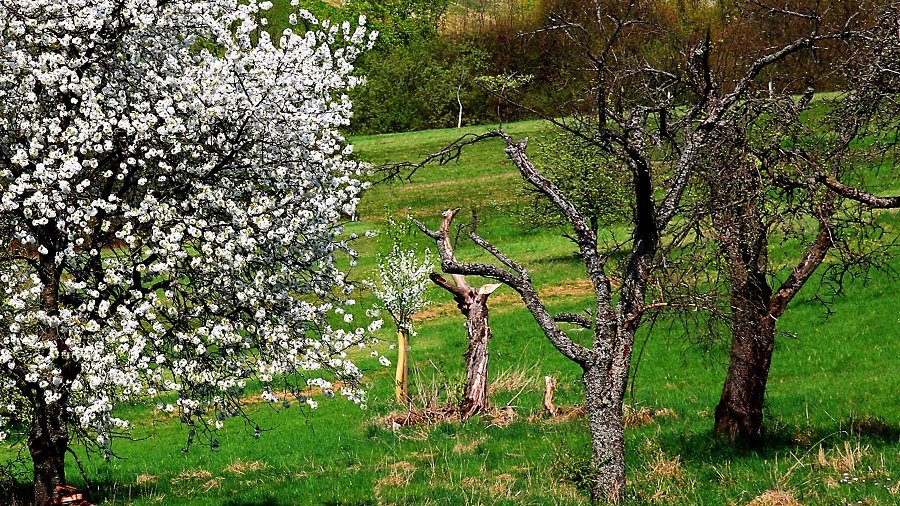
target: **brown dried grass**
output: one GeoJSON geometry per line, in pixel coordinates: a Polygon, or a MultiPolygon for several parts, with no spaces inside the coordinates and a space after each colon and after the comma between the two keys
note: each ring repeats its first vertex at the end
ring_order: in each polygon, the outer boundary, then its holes
{"type": "Polygon", "coordinates": [[[792,492],[788,490],[784,490],[776,488],[765,492],[762,494],[756,497],[747,504],[747,506],[804,506],[796,498],[792,492]]]}
{"type": "Polygon", "coordinates": [[[254,472],[268,468],[268,464],[261,461],[255,461],[245,462],[239,459],[231,463],[231,464],[224,468],[224,471],[236,475],[243,475],[249,472],[254,472]]]}
{"type": "Polygon", "coordinates": [[[204,483],[201,487],[204,492],[208,492],[214,488],[216,488],[220,486],[224,478],[218,477],[211,479],[204,483]]]}
{"type": "Polygon", "coordinates": [[[650,424],[657,418],[677,418],[678,416],[676,412],[668,408],[658,408],[642,407],[636,410],[633,406],[625,405],[623,408],[623,422],[626,428],[635,428],[650,424]]]}
{"type": "Polygon", "coordinates": [[[212,479],[213,475],[208,471],[199,469],[197,470],[185,470],[180,473],[171,479],[169,483],[176,484],[189,481],[199,481],[212,479]]]}
{"type": "Polygon", "coordinates": [[[135,483],[139,486],[144,485],[150,483],[154,483],[158,481],[158,476],[151,475],[147,474],[142,474],[136,477],[135,483]]]}
{"type": "Polygon", "coordinates": [[[405,487],[409,485],[416,470],[416,466],[406,461],[400,461],[389,465],[390,473],[388,476],[381,478],[376,482],[375,487],[376,495],[380,495],[380,491],[383,486],[396,487],[405,487]]]}
{"type": "Polygon", "coordinates": [[[653,479],[662,480],[672,480],[678,482],[683,480],[683,473],[682,464],[680,456],[676,456],[672,458],[668,458],[661,450],[654,458],[647,463],[648,469],[648,476],[653,479]]]}
{"type": "Polygon", "coordinates": [[[870,451],[869,445],[862,445],[858,440],[854,443],[845,440],[843,447],[835,447],[834,449],[827,451],[820,445],[815,461],[817,467],[830,469],[840,473],[851,473],[855,472],[862,461],[870,451]]]}

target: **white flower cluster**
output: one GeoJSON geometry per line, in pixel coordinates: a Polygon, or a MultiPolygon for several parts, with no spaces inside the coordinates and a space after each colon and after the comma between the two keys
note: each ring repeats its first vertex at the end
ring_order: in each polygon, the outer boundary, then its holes
{"type": "MultiPolygon", "coordinates": [[[[408,332],[412,331],[412,316],[426,306],[425,292],[429,284],[429,275],[434,267],[430,253],[426,250],[425,254],[421,255],[414,250],[405,250],[395,241],[391,250],[387,255],[379,255],[378,271],[379,279],[374,283],[373,292],[379,300],[379,308],[387,311],[399,328],[408,332]]],[[[383,366],[386,359],[381,360],[383,366]]]]}
{"type": "MultiPolygon", "coordinates": [[[[272,3],[249,0],[11,0],[0,2],[0,297],[0,379],[10,379],[34,403],[60,404],[78,426],[103,434],[128,424],[111,416],[112,407],[123,398],[177,392],[177,409],[189,417],[225,407],[227,397],[239,394],[245,378],[256,376],[266,383],[292,373],[323,369],[350,383],[361,375],[343,351],[362,341],[366,330],[344,331],[327,326],[326,314],[336,308],[327,298],[348,289],[333,257],[349,246],[340,239],[340,221],[352,217],[364,184],[357,179],[362,167],[346,158],[351,150],[337,129],[349,123],[352,105],[345,91],[357,84],[352,62],[375,40],[363,27],[334,26],[300,13],[315,29],[301,34],[287,29],[275,39],[260,28],[261,12],[272,3]]],[[[359,403],[365,400],[356,388],[345,388],[345,394],[359,403]]]]}

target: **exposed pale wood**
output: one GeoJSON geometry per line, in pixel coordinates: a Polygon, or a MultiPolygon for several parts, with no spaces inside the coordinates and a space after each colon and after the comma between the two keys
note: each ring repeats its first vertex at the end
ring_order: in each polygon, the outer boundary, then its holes
{"type": "Polygon", "coordinates": [[[545,376],[544,380],[545,386],[543,402],[543,406],[545,410],[551,417],[557,415],[557,408],[553,405],[553,400],[556,384],[556,380],[551,376],[545,376]]]}

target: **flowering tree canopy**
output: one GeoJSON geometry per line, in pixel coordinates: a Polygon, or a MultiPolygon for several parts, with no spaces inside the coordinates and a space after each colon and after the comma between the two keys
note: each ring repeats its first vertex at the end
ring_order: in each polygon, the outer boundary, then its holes
{"type": "Polygon", "coordinates": [[[434,266],[427,249],[424,257],[414,250],[405,250],[399,243],[394,242],[389,253],[385,255],[379,255],[378,272],[378,278],[372,291],[379,300],[379,308],[387,311],[400,330],[411,332],[412,326],[412,317],[426,306],[425,292],[429,284],[429,276],[434,266]]]}
{"type": "MultiPolygon", "coordinates": [[[[162,408],[179,411],[187,422],[232,414],[244,379],[258,376],[271,400],[273,381],[292,373],[326,368],[350,385],[360,372],[342,353],[361,339],[363,331],[347,332],[331,328],[325,319],[346,281],[334,262],[335,253],[349,249],[341,237],[340,220],[353,216],[363,184],[356,177],[361,167],[346,158],[351,150],[337,129],[348,124],[352,107],[344,91],[356,85],[352,63],[374,38],[361,27],[334,26],[301,12],[311,30],[301,33],[287,29],[275,38],[261,28],[271,2],[251,0],[1,0],[0,9],[0,307],[0,382],[23,393],[27,405],[0,408],[0,414],[25,409],[30,417],[29,446],[35,465],[36,495],[40,505],[64,479],[60,465],[73,426],[106,447],[110,431],[128,425],[110,414],[119,399],[167,394],[175,399],[162,408]]],[[[360,392],[348,386],[342,393],[361,403],[360,392]]],[[[330,381],[312,380],[330,392],[330,381]]]]}
{"type": "MultiPolygon", "coordinates": [[[[413,249],[403,249],[403,237],[409,233],[410,223],[397,224],[391,217],[388,232],[392,239],[390,253],[378,256],[378,278],[373,285],[373,293],[379,299],[376,308],[386,310],[398,327],[397,357],[395,381],[395,399],[400,404],[407,404],[409,400],[408,385],[408,358],[409,336],[414,333],[412,329],[412,317],[419,311],[424,308],[427,303],[425,295],[433,265],[429,251],[423,256],[413,249]]],[[[384,359],[381,364],[389,365],[384,359]]]]}

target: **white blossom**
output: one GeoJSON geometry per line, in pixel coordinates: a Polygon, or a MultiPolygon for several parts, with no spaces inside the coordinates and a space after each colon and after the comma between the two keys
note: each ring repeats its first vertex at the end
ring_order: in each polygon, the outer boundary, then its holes
{"type": "MultiPolygon", "coordinates": [[[[399,328],[411,332],[413,315],[426,306],[425,292],[429,283],[429,275],[434,267],[429,252],[422,255],[411,249],[404,249],[395,241],[389,254],[379,257],[378,272],[378,279],[373,286],[373,293],[379,300],[379,308],[387,311],[399,328]]],[[[380,323],[371,325],[376,329],[380,327],[380,323]]]]}
{"type": "MultiPolygon", "coordinates": [[[[342,30],[299,12],[315,29],[302,34],[288,29],[276,38],[259,28],[259,11],[273,7],[268,0],[11,0],[0,3],[0,247],[4,250],[0,264],[0,379],[13,378],[20,390],[38,392],[42,402],[61,403],[79,429],[96,432],[98,444],[108,445],[110,431],[128,425],[110,414],[118,401],[144,396],[176,394],[178,402],[158,406],[193,418],[209,410],[227,414],[248,376],[268,380],[322,369],[351,385],[361,374],[343,352],[363,339],[363,332],[329,327],[326,316],[336,306],[325,299],[347,287],[334,255],[347,249],[339,223],[353,216],[364,185],[358,178],[364,168],[345,157],[346,142],[338,130],[350,122],[351,104],[345,92],[356,84],[353,61],[372,44],[364,29],[342,30]]],[[[364,393],[348,386],[345,396],[363,405],[364,393]]]]}

